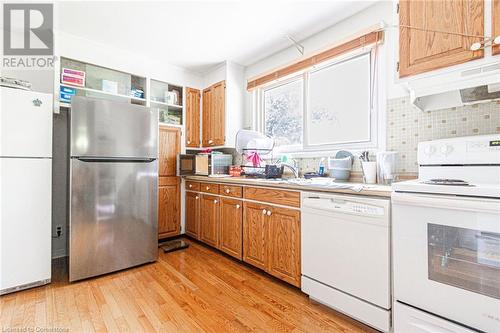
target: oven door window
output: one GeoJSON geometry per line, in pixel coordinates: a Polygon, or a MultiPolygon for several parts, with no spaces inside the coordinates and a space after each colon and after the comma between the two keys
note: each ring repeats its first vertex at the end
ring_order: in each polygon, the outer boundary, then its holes
{"type": "Polygon", "coordinates": [[[428,236],[428,279],[495,298],[500,300],[500,234],[470,229],[434,224],[427,224],[428,236]]]}

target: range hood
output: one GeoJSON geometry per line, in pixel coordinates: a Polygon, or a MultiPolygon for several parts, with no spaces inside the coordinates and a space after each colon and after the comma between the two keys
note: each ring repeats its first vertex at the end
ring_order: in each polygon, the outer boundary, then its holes
{"type": "Polygon", "coordinates": [[[423,111],[429,111],[474,104],[500,99],[500,62],[498,62],[474,68],[458,71],[457,70],[443,74],[412,80],[407,82],[407,86],[410,92],[410,100],[416,107],[423,111]]]}

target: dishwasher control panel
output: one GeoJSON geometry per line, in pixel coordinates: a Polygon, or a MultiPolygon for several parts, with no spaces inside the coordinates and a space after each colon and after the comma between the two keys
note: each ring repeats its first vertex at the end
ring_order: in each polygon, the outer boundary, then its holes
{"type": "Polygon", "coordinates": [[[384,215],[384,208],[380,207],[348,201],[338,202],[339,200],[332,199],[333,204],[335,209],[338,209],[345,212],[358,213],[366,215],[380,215],[378,216],[384,215]]]}
{"type": "Polygon", "coordinates": [[[339,212],[351,214],[355,214],[373,216],[384,216],[386,212],[385,211],[384,207],[359,202],[352,200],[344,199],[336,197],[318,196],[311,195],[303,197],[303,202],[302,206],[305,208],[312,208],[322,210],[326,210],[339,212]]]}

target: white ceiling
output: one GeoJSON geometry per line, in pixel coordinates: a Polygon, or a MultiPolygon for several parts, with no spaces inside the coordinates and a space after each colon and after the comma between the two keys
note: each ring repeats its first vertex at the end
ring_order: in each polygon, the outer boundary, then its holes
{"type": "Polygon", "coordinates": [[[225,60],[230,60],[245,66],[252,64],[291,45],[285,35],[289,34],[295,39],[300,41],[346,18],[371,5],[374,1],[255,1],[246,1],[88,1],[58,2],[57,28],[65,32],[173,64],[202,73],[225,60]]]}

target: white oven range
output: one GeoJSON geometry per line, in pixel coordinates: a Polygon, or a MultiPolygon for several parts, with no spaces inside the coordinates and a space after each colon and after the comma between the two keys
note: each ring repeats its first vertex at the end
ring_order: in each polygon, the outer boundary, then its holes
{"type": "Polygon", "coordinates": [[[500,135],[486,135],[438,140],[419,143],[418,149],[419,179],[393,184],[392,204],[394,295],[394,331],[407,333],[420,332],[500,332],[500,135]]]}

